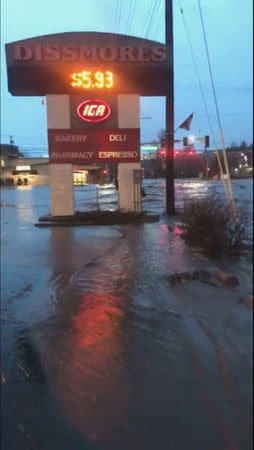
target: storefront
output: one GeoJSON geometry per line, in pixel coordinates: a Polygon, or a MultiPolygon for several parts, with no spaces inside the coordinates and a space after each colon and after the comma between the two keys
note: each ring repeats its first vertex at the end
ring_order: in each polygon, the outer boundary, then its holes
{"type": "MultiPolygon", "coordinates": [[[[5,160],[1,168],[1,183],[4,185],[14,186],[31,185],[49,185],[49,158],[11,158],[5,160]]],[[[110,175],[110,170],[104,166],[95,165],[91,166],[75,165],[73,168],[73,184],[74,186],[90,184],[104,184],[113,180],[113,176],[110,175]]]]}

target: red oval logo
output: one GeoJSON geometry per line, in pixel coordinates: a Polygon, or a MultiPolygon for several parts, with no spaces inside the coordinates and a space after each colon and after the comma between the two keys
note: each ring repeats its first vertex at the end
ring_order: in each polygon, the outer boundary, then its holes
{"type": "Polygon", "coordinates": [[[85,101],[78,105],[77,109],[77,113],[81,120],[88,122],[97,123],[107,119],[111,113],[111,109],[109,105],[103,101],[96,99],[90,99],[85,101]]]}

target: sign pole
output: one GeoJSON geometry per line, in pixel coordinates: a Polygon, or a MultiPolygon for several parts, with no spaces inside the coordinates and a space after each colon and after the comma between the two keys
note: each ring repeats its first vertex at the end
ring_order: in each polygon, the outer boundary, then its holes
{"type": "Polygon", "coordinates": [[[165,0],[165,39],[168,56],[170,67],[169,71],[168,90],[166,96],[166,209],[167,215],[175,214],[175,206],[174,183],[174,81],[173,58],[173,9],[172,0],[165,0]]]}

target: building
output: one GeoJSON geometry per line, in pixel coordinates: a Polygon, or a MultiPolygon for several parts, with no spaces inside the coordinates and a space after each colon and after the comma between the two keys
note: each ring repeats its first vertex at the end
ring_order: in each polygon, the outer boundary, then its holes
{"type": "Polygon", "coordinates": [[[6,185],[48,185],[48,158],[36,158],[12,157],[8,157],[4,159],[4,163],[1,168],[1,184],[6,185]]]}
{"type": "MultiPolygon", "coordinates": [[[[20,185],[49,185],[49,158],[33,158],[17,157],[13,155],[1,153],[1,185],[13,186],[20,185]]],[[[114,176],[112,172],[112,167],[100,166],[96,165],[90,166],[77,166],[73,165],[73,185],[98,184],[102,184],[113,180],[114,176]]]]}

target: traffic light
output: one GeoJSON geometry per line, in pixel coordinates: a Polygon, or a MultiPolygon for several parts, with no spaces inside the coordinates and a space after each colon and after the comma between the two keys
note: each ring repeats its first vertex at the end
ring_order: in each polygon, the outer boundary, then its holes
{"type": "Polygon", "coordinates": [[[162,149],[160,149],[159,152],[159,156],[163,158],[167,157],[166,156],[166,149],[164,148],[162,149]]]}
{"type": "Polygon", "coordinates": [[[209,140],[209,136],[205,136],[205,146],[206,148],[210,146],[209,140]]]}
{"type": "Polygon", "coordinates": [[[183,146],[188,146],[188,138],[187,137],[183,137],[183,146]]]}

